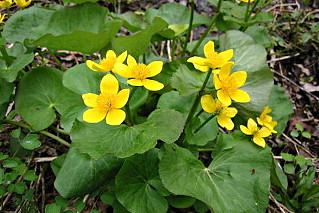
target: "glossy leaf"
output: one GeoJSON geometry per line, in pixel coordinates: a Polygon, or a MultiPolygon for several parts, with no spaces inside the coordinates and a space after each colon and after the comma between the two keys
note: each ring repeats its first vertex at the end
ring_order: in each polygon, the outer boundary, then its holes
{"type": "Polygon", "coordinates": [[[184,124],[183,115],[177,111],[171,110],[156,110],[151,114],[146,122],[141,124],[130,127],[125,125],[115,126],[109,126],[103,121],[96,124],[92,124],[81,122],[76,122],[71,132],[71,137],[75,147],[79,149],[81,152],[89,154],[93,159],[98,159],[107,154],[113,154],[118,157],[127,157],[137,153],[142,153],[154,147],[155,147],[157,140],[161,140],[167,143],[171,143],[177,140],[182,131],[184,124]]]}
{"type": "Polygon", "coordinates": [[[250,212],[253,208],[255,212],[264,212],[268,204],[268,193],[270,181],[271,153],[269,148],[263,149],[255,145],[239,132],[226,135],[224,133],[218,140],[212,154],[213,160],[210,165],[206,168],[203,163],[196,158],[189,150],[179,147],[176,144],[164,145],[162,158],[160,162],[159,173],[165,187],[173,193],[177,195],[184,195],[194,197],[204,202],[215,212],[250,212]]]}
{"type": "Polygon", "coordinates": [[[62,72],[56,69],[48,67],[39,67],[28,73],[20,82],[18,88],[16,100],[16,107],[18,112],[24,119],[27,122],[31,125],[34,130],[38,131],[48,127],[54,120],[56,116],[55,109],[62,115],[69,108],[82,103],[81,97],[77,95],[65,88],[62,84],[62,72]]]}
{"type": "Polygon", "coordinates": [[[76,197],[85,195],[93,191],[98,187],[102,185],[107,179],[112,177],[117,171],[122,164],[122,160],[115,157],[111,155],[106,155],[98,160],[94,160],[90,158],[87,154],[83,154],[73,147],[71,147],[61,168],[58,174],[54,183],[55,187],[62,196],[66,198],[76,197]]]}
{"type": "Polygon", "coordinates": [[[162,184],[158,173],[158,149],[153,149],[141,155],[135,155],[125,160],[124,164],[119,172],[116,177],[116,197],[128,211],[135,213],[146,212],[150,212],[165,213],[168,208],[168,204],[165,198],[158,192],[157,187],[158,183],[162,184]]]}
{"type": "Polygon", "coordinates": [[[39,136],[36,134],[31,134],[27,135],[21,142],[20,140],[20,145],[24,148],[29,150],[33,150],[41,146],[41,142],[38,139],[39,136]]]}

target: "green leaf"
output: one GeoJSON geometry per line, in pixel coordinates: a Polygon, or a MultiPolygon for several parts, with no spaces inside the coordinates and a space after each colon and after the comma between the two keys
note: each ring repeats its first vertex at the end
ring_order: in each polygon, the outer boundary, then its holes
{"type": "Polygon", "coordinates": [[[106,155],[102,158],[98,160],[93,160],[87,155],[81,153],[73,147],[71,147],[61,168],[55,180],[54,185],[57,190],[63,198],[68,198],[82,196],[87,194],[93,191],[98,187],[102,185],[104,181],[113,176],[120,166],[123,161],[111,155],[106,155]]]}
{"type": "Polygon", "coordinates": [[[62,84],[62,72],[56,69],[48,67],[40,67],[33,70],[26,75],[20,82],[18,88],[16,100],[16,107],[19,114],[32,126],[33,130],[38,131],[48,127],[54,120],[56,117],[55,109],[62,115],[68,108],[72,108],[73,106],[82,104],[81,97],[77,95],[65,88],[62,84]]]}
{"type": "Polygon", "coordinates": [[[295,168],[293,164],[289,163],[290,164],[286,164],[284,165],[284,169],[285,173],[290,174],[294,174],[295,170],[295,168]]]}
{"type": "Polygon", "coordinates": [[[51,168],[55,176],[57,176],[64,162],[66,155],[67,154],[63,154],[59,156],[50,163],[51,168]]]}
{"type": "Polygon", "coordinates": [[[286,127],[290,117],[293,112],[292,104],[291,102],[285,93],[284,89],[277,86],[273,86],[271,90],[269,101],[269,105],[270,109],[272,109],[271,115],[273,118],[273,120],[278,122],[278,124],[275,128],[279,135],[283,132],[286,127]]]}
{"type": "Polygon", "coordinates": [[[23,175],[24,180],[30,181],[34,181],[37,180],[38,176],[36,174],[35,176],[35,171],[33,170],[28,170],[24,175],[24,177],[23,175]]]}
{"type": "Polygon", "coordinates": [[[160,176],[165,187],[173,193],[177,195],[182,195],[191,196],[204,202],[215,212],[251,212],[251,208],[256,212],[265,212],[268,204],[268,189],[270,182],[271,153],[269,148],[263,149],[255,145],[239,132],[235,132],[229,135],[224,134],[219,137],[212,155],[213,160],[207,169],[203,163],[196,158],[190,151],[177,146],[176,144],[164,145],[163,150],[163,156],[160,162],[159,170],[160,176]]]}
{"type": "Polygon", "coordinates": [[[147,27],[147,23],[143,20],[143,15],[139,14],[138,13],[129,11],[122,14],[113,13],[111,14],[113,18],[119,19],[123,21],[123,26],[125,27],[132,32],[134,32],[138,31],[147,27]]]}
{"type": "Polygon", "coordinates": [[[295,127],[297,130],[302,131],[305,129],[299,124],[296,124],[295,127]]]}
{"type": "Polygon", "coordinates": [[[0,118],[2,118],[6,114],[8,103],[12,94],[12,93],[14,89],[14,85],[13,83],[9,83],[4,80],[5,79],[0,78],[0,112],[0,118]]]}
{"type": "Polygon", "coordinates": [[[27,135],[21,142],[20,140],[20,145],[24,148],[29,150],[33,150],[41,146],[41,143],[38,139],[39,136],[36,134],[31,134],[27,135]]]}
{"type": "Polygon", "coordinates": [[[56,196],[55,199],[57,205],[61,206],[61,209],[66,209],[68,207],[69,203],[70,202],[66,199],[60,196],[56,196]]]}
{"type": "Polygon", "coordinates": [[[32,53],[28,54],[25,54],[20,56],[16,58],[11,66],[6,68],[2,70],[0,70],[0,77],[4,78],[5,80],[9,82],[13,82],[17,77],[19,71],[32,62],[34,58],[34,54],[32,53]]]}
{"type": "Polygon", "coordinates": [[[267,48],[271,47],[272,43],[270,39],[270,37],[267,28],[262,26],[254,25],[249,27],[245,30],[245,33],[252,37],[256,43],[258,43],[262,45],[266,48],[267,48]]]}
{"type": "Polygon", "coordinates": [[[145,53],[150,43],[152,36],[166,27],[166,22],[161,19],[156,17],[153,21],[151,25],[137,33],[133,35],[113,38],[111,42],[112,48],[115,52],[120,53],[126,51],[135,58],[145,53]]]}
{"type": "Polygon", "coordinates": [[[135,213],[146,212],[152,212],[165,213],[168,208],[168,204],[166,200],[157,190],[156,185],[153,185],[153,182],[160,182],[158,171],[158,149],[153,149],[141,155],[135,155],[125,160],[124,164],[116,177],[116,197],[125,208],[131,212],[135,213]]]}
{"type": "Polygon", "coordinates": [[[113,205],[113,204],[116,199],[114,192],[106,192],[102,194],[100,198],[103,202],[109,205],[113,205]]]}
{"type": "Polygon", "coordinates": [[[233,31],[228,31],[220,37],[220,43],[222,50],[234,49],[234,56],[232,59],[235,63],[231,71],[247,71],[247,78],[246,82],[244,86],[239,89],[246,91],[250,95],[251,101],[248,103],[234,103],[234,105],[238,110],[240,115],[241,115],[247,119],[262,111],[263,107],[267,105],[268,101],[268,97],[270,97],[271,91],[273,84],[273,73],[269,70],[266,59],[267,55],[267,52],[263,46],[255,43],[251,37],[242,32],[231,30],[233,31]]]}
{"type": "Polygon", "coordinates": [[[305,138],[310,139],[312,136],[309,132],[305,131],[304,131],[300,134],[305,138]]]}
{"type": "Polygon", "coordinates": [[[191,108],[192,104],[194,100],[194,96],[191,95],[187,96],[181,96],[178,91],[171,91],[161,95],[161,96],[158,101],[157,108],[162,109],[172,109],[184,114],[186,120],[186,117],[188,113],[191,108]]]}
{"type": "MultiPolygon", "coordinates": [[[[197,92],[200,91],[200,90],[207,75],[207,73],[205,73],[195,70],[191,70],[185,65],[181,64],[177,70],[173,75],[171,79],[171,84],[173,88],[177,89],[182,96],[186,96],[197,92]]],[[[212,81],[210,76],[210,78],[207,88],[211,88],[212,86],[212,81]]]]}
{"type": "Polygon", "coordinates": [[[300,155],[299,155],[295,157],[295,160],[298,165],[302,167],[302,166],[306,165],[307,161],[308,160],[304,159],[306,158],[300,155]]]}
{"type": "Polygon", "coordinates": [[[295,160],[295,156],[291,154],[285,153],[280,153],[281,156],[285,161],[292,162],[295,160]]]}
{"type": "Polygon", "coordinates": [[[291,131],[290,134],[292,137],[298,137],[299,136],[299,132],[295,131],[291,131]]]}
{"type": "Polygon", "coordinates": [[[167,199],[170,205],[176,208],[187,208],[191,206],[195,203],[196,199],[192,197],[179,195],[174,195],[176,196],[171,196],[167,197],[167,199]]]}
{"type": "Polygon", "coordinates": [[[2,162],[2,166],[5,168],[13,168],[18,166],[19,165],[16,161],[12,160],[5,160],[2,162]]]}
{"type": "Polygon", "coordinates": [[[113,126],[107,125],[104,121],[97,124],[92,124],[81,122],[76,122],[71,132],[71,137],[75,147],[79,149],[81,152],[89,154],[93,159],[98,159],[107,154],[113,154],[118,157],[127,157],[137,153],[142,153],[154,147],[155,147],[157,140],[161,140],[167,143],[171,143],[177,140],[183,129],[184,123],[184,119],[182,114],[173,110],[156,110],[151,114],[146,122],[132,127],[126,126],[127,125],[113,126]]]}
{"type": "Polygon", "coordinates": [[[45,207],[45,213],[56,213],[61,211],[62,210],[60,205],[59,205],[55,203],[51,204],[50,204],[45,207]]]}
{"type": "Polygon", "coordinates": [[[16,129],[11,132],[11,136],[14,138],[17,138],[17,140],[20,136],[21,132],[21,128],[18,128],[16,129]]]}
{"type": "Polygon", "coordinates": [[[282,169],[280,168],[278,163],[274,158],[273,160],[271,172],[271,184],[272,184],[281,188],[285,190],[287,189],[288,184],[287,177],[284,173],[282,169]]]}
{"type": "Polygon", "coordinates": [[[77,212],[80,212],[84,209],[85,205],[85,203],[81,200],[83,199],[79,199],[75,201],[74,206],[76,208],[77,212]]]}
{"type": "Polygon", "coordinates": [[[26,189],[26,183],[23,181],[13,184],[14,186],[14,192],[18,193],[19,194],[24,194],[24,193],[26,189]]]}

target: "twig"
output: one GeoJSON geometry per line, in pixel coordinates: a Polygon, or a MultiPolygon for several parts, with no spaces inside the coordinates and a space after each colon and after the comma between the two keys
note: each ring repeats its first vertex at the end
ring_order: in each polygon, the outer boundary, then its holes
{"type": "Polygon", "coordinates": [[[58,156],[54,156],[56,157],[41,157],[35,158],[31,161],[35,163],[50,162],[56,159],[58,156]]]}
{"type": "Polygon", "coordinates": [[[273,195],[270,194],[269,198],[275,203],[278,208],[279,208],[280,212],[285,213],[295,213],[287,209],[287,207],[286,207],[282,204],[277,201],[273,196],[273,195]]]}
{"type": "Polygon", "coordinates": [[[292,139],[285,134],[284,132],[282,135],[291,142],[299,147],[309,155],[313,158],[317,157],[314,155],[305,148],[304,147],[300,141],[296,139],[297,138],[292,139]]]}

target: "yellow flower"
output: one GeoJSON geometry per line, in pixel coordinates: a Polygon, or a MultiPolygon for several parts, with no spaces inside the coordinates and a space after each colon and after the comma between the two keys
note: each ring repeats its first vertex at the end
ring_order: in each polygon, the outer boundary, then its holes
{"type": "Polygon", "coordinates": [[[263,110],[259,118],[258,116],[257,119],[258,124],[259,124],[268,128],[271,132],[272,133],[277,133],[277,131],[273,129],[275,128],[274,127],[278,124],[277,123],[276,121],[272,121],[272,117],[269,115],[267,114],[269,113],[273,112],[272,111],[267,105],[263,110]]]}
{"type": "Polygon", "coordinates": [[[195,56],[188,59],[187,62],[193,63],[194,67],[199,70],[203,72],[208,72],[209,68],[214,69],[222,67],[225,64],[233,57],[233,51],[232,49],[219,53],[215,52],[214,47],[214,41],[210,41],[205,44],[204,49],[204,54],[206,58],[195,56]]]}
{"type": "Polygon", "coordinates": [[[217,91],[217,96],[220,101],[228,107],[231,103],[231,99],[238,102],[248,102],[250,101],[250,97],[248,93],[242,90],[237,89],[245,84],[243,83],[245,83],[247,76],[247,72],[243,71],[238,71],[231,74],[230,75],[231,66],[234,64],[231,62],[224,65],[223,65],[218,75],[214,73],[214,77],[213,79],[215,88],[219,91],[217,91]]]}
{"type": "Polygon", "coordinates": [[[14,0],[15,3],[20,7],[27,7],[29,4],[30,6],[31,0],[14,0]]]}
{"type": "Polygon", "coordinates": [[[270,136],[271,134],[270,130],[267,128],[266,127],[258,128],[257,124],[253,119],[249,118],[247,125],[247,127],[242,125],[240,125],[240,129],[244,134],[249,135],[253,135],[253,142],[259,146],[263,147],[264,148],[266,144],[264,139],[262,138],[270,136]]]}
{"type": "Polygon", "coordinates": [[[126,115],[124,111],[119,108],[124,107],[128,100],[130,89],[123,89],[118,92],[119,87],[119,83],[115,77],[111,74],[106,74],[102,79],[100,84],[100,88],[101,94],[99,95],[91,93],[83,94],[82,98],[86,106],[93,108],[86,110],[83,114],[83,120],[89,123],[97,123],[101,121],[106,117],[106,123],[110,125],[120,125],[125,119],[126,115]]]}
{"type": "Polygon", "coordinates": [[[135,59],[130,55],[128,55],[127,61],[127,65],[119,63],[115,64],[114,71],[119,75],[122,77],[127,78],[133,78],[128,80],[127,79],[127,83],[133,86],[143,86],[147,89],[149,90],[156,91],[161,90],[164,86],[163,84],[157,81],[148,79],[147,78],[153,77],[157,75],[162,71],[163,63],[162,61],[154,61],[147,65],[142,63],[137,63],[135,59]]]}
{"type": "Polygon", "coordinates": [[[104,72],[102,73],[107,72],[113,70],[115,64],[118,63],[123,63],[125,60],[127,56],[127,51],[124,52],[117,57],[114,51],[110,50],[108,50],[106,54],[106,57],[101,60],[99,64],[94,62],[95,61],[87,60],[86,62],[87,66],[92,70],[95,71],[104,72]]]}
{"type": "Polygon", "coordinates": [[[218,100],[214,100],[214,98],[210,95],[205,95],[201,97],[201,103],[203,110],[209,113],[212,113],[217,114],[217,121],[220,126],[224,127],[229,130],[231,130],[234,128],[234,124],[231,119],[232,118],[238,113],[237,109],[233,107],[228,107],[218,100]]]}
{"type": "Polygon", "coordinates": [[[0,13],[0,23],[4,20],[5,16],[5,14],[0,13]]]}
{"type": "MultiPolygon", "coordinates": [[[[249,0],[242,0],[240,1],[248,3],[249,0]]],[[[250,2],[254,2],[254,0],[250,0],[250,2]]]]}
{"type": "Polygon", "coordinates": [[[0,0],[0,7],[6,8],[12,5],[13,4],[12,0],[0,0]]]}

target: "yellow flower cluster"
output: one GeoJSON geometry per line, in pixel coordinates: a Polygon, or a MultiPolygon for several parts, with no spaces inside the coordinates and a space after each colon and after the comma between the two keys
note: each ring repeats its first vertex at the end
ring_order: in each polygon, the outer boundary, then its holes
{"type": "MultiPolygon", "coordinates": [[[[15,3],[18,5],[16,6],[23,7],[27,7],[29,4],[30,6],[31,0],[14,0],[14,4],[15,3]]],[[[0,3],[0,7],[6,8],[10,7],[13,3],[13,1],[11,0],[1,0],[0,3]]]]}
{"type": "Polygon", "coordinates": [[[196,56],[189,58],[187,61],[193,64],[195,68],[203,72],[208,72],[206,71],[212,70],[214,74],[213,78],[213,82],[216,90],[218,90],[216,94],[217,98],[214,98],[213,95],[205,95],[201,97],[201,103],[203,110],[209,113],[217,114],[217,120],[219,125],[226,128],[226,129],[231,130],[234,128],[234,124],[231,119],[238,113],[237,109],[233,107],[229,107],[233,100],[237,102],[249,102],[250,98],[249,94],[245,91],[238,89],[243,86],[245,82],[248,74],[244,71],[240,71],[234,72],[230,74],[231,69],[234,63],[234,62],[229,61],[233,56],[233,51],[232,49],[219,53],[214,50],[214,42],[210,41],[204,45],[204,52],[205,58],[200,57],[196,56]]]}
{"type": "MultiPolygon", "coordinates": [[[[83,94],[82,97],[85,105],[93,108],[86,110],[83,114],[83,120],[89,123],[97,123],[106,118],[106,123],[110,125],[119,125],[126,119],[126,114],[123,110],[119,109],[123,107],[128,103],[130,89],[122,89],[119,93],[119,83],[115,76],[111,74],[107,74],[103,78],[100,85],[101,94],[97,95],[91,93],[83,94]]],[[[163,84],[157,81],[148,79],[157,75],[162,71],[163,63],[162,61],[154,61],[147,65],[142,63],[137,63],[135,59],[131,55],[127,55],[127,50],[118,56],[116,54],[113,50],[108,50],[106,56],[98,63],[90,60],[86,60],[86,64],[91,70],[104,73],[112,71],[114,73],[124,78],[128,78],[127,83],[132,86],[142,86],[149,90],[154,91],[161,90],[164,86],[163,84]],[[122,63],[127,59],[127,64],[122,63]]]]}
{"type": "Polygon", "coordinates": [[[268,107],[269,106],[265,107],[261,113],[261,114],[257,119],[258,124],[262,126],[259,128],[256,122],[251,118],[249,119],[247,123],[247,127],[240,124],[240,128],[243,133],[247,135],[252,135],[253,137],[253,142],[262,147],[265,147],[266,144],[264,139],[262,138],[270,136],[272,133],[276,133],[278,132],[274,130],[274,128],[277,124],[277,122],[276,121],[272,121],[272,117],[267,114],[273,111],[268,107]]]}

